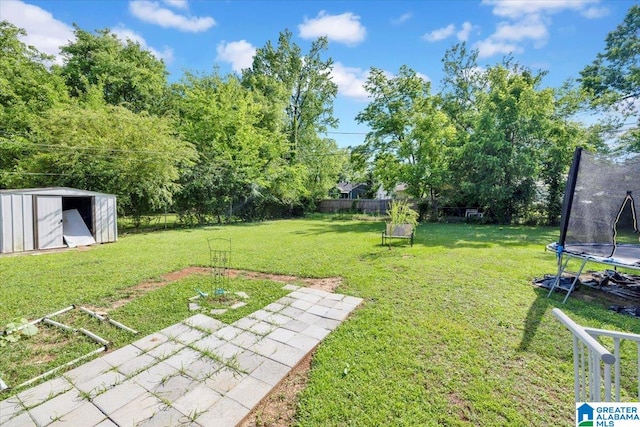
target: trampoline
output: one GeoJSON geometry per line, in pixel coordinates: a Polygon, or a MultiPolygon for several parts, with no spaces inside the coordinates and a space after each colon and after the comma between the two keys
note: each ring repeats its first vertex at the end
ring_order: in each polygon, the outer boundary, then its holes
{"type": "Polygon", "coordinates": [[[558,273],[548,295],[549,297],[556,288],[566,290],[565,303],[573,290],[587,262],[595,262],[614,267],[621,267],[640,270],[640,244],[634,196],[640,194],[640,156],[621,158],[613,158],[595,154],[577,147],[568,176],[563,202],[559,241],[548,245],[547,249],[556,252],[558,259],[558,273]],[[559,283],[570,259],[582,260],[580,266],[572,283],[568,289],[560,288],[559,283]]]}

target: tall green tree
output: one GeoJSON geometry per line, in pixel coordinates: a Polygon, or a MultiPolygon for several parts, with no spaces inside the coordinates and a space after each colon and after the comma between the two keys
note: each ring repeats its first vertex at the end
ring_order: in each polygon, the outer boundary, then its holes
{"type": "Polygon", "coordinates": [[[3,20],[0,24],[0,91],[0,188],[8,186],[12,175],[16,173],[16,163],[31,151],[25,144],[38,116],[54,106],[67,100],[63,81],[48,69],[53,58],[45,55],[20,41],[20,37],[25,36],[26,32],[3,20]]]}
{"type": "Polygon", "coordinates": [[[177,199],[177,206],[185,218],[191,216],[200,222],[208,222],[212,216],[220,218],[235,206],[256,203],[268,196],[279,197],[281,191],[280,184],[288,173],[284,168],[288,167],[282,158],[287,149],[284,134],[258,126],[270,110],[261,94],[243,87],[235,75],[223,77],[216,73],[200,76],[188,73],[180,83],[173,85],[180,122],[179,129],[184,138],[195,146],[198,152],[198,161],[194,168],[185,172],[182,178],[183,187],[177,199]]]}
{"type": "Polygon", "coordinates": [[[366,135],[364,148],[359,151],[372,159],[374,173],[387,191],[391,191],[398,183],[408,184],[407,192],[415,198],[429,198],[434,205],[440,190],[448,175],[447,153],[457,131],[448,116],[440,109],[438,99],[430,94],[430,83],[425,81],[409,68],[403,65],[396,76],[388,77],[383,70],[371,68],[365,87],[372,100],[365,109],[356,116],[356,122],[367,124],[372,130],[366,135]]]}
{"type": "Polygon", "coordinates": [[[477,51],[469,50],[462,44],[455,46],[446,53],[443,60],[445,75],[442,92],[443,108],[450,116],[458,131],[455,146],[451,153],[451,188],[447,195],[448,199],[456,205],[482,207],[494,221],[507,222],[532,215],[534,205],[543,214],[546,221],[553,224],[558,219],[566,174],[576,145],[598,144],[597,134],[573,118],[584,104],[583,93],[568,83],[560,89],[542,88],[545,71],[535,72],[514,62],[508,57],[498,64],[481,68],[477,62],[477,51]]]}
{"type": "Polygon", "coordinates": [[[172,203],[173,194],[179,189],[178,182],[181,169],[189,165],[195,156],[194,148],[177,135],[170,120],[145,113],[134,113],[123,107],[106,105],[95,99],[93,103],[73,102],[50,109],[41,116],[32,135],[30,145],[35,149],[31,155],[20,160],[18,169],[25,173],[17,177],[19,186],[67,186],[109,193],[117,195],[121,212],[138,218],[146,214],[164,209],[172,203]]]}
{"type": "Polygon", "coordinates": [[[335,186],[338,181],[345,164],[348,162],[349,156],[346,149],[340,149],[335,141],[331,139],[318,138],[309,142],[309,149],[299,153],[301,163],[305,166],[308,178],[304,184],[306,188],[305,196],[311,204],[322,199],[327,198],[330,190],[335,186]]]}
{"type": "Polygon", "coordinates": [[[458,146],[463,145],[472,132],[474,125],[478,118],[479,108],[477,101],[477,96],[486,90],[487,82],[485,71],[478,64],[478,52],[475,48],[470,50],[464,42],[454,45],[446,51],[442,59],[444,77],[441,84],[442,88],[439,94],[443,102],[442,108],[448,115],[457,128],[458,146]]]}
{"type": "Polygon", "coordinates": [[[316,158],[339,154],[335,142],[322,136],[328,129],[337,127],[338,121],[333,114],[333,103],[337,93],[337,85],[330,79],[333,63],[331,58],[326,59],[322,58],[328,48],[328,40],[322,37],[312,42],[308,52],[303,53],[301,48],[291,40],[292,33],[287,30],[280,33],[277,46],[274,47],[270,41],[256,51],[251,68],[244,70],[242,77],[244,86],[263,94],[273,108],[270,114],[264,116],[260,125],[274,130],[279,129],[286,135],[289,148],[285,155],[285,159],[292,168],[289,173],[302,173],[299,178],[291,176],[291,181],[301,185],[296,189],[290,188],[299,195],[290,199],[295,203],[296,199],[310,199],[321,193],[325,196],[338,175],[332,162],[317,163],[316,158]],[[327,180],[321,179],[324,189],[318,192],[318,167],[325,167],[320,175],[334,181],[331,185],[323,185],[327,180]]]}
{"type": "MultiPolygon", "coordinates": [[[[602,107],[620,114],[626,119],[634,119],[635,123],[631,130],[628,126],[620,130],[621,136],[620,140],[622,149],[640,153],[640,132],[638,128],[640,124],[638,118],[640,94],[640,6],[636,4],[630,7],[622,23],[613,31],[607,35],[605,48],[603,52],[597,54],[596,59],[580,72],[582,86],[591,96],[592,106],[596,108],[602,107]]],[[[619,129],[624,125],[620,124],[619,129]]]]}
{"type": "Polygon", "coordinates": [[[59,73],[64,79],[71,95],[77,97],[86,93],[89,87],[98,86],[102,88],[105,102],[111,105],[123,106],[135,112],[147,111],[151,113],[164,112],[165,105],[168,73],[163,61],[158,59],[150,52],[142,48],[138,42],[128,39],[124,42],[120,40],[108,29],[99,30],[94,34],[75,26],[75,40],[60,49],[65,62],[59,73]]]}
{"type": "Polygon", "coordinates": [[[554,109],[548,112],[548,127],[545,133],[545,138],[538,148],[539,166],[538,180],[544,183],[545,189],[543,212],[545,216],[545,222],[550,225],[557,225],[559,222],[568,169],[573,157],[573,152],[577,146],[596,151],[602,151],[606,148],[601,137],[601,126],[598,124],[586,126],[574,117],[584,111],[585,97],[584,91],[576,86],[574,80],[568,80],[559,88],[554,89],[554,109]]]}
{"type": "Polygon", "coordinates": [[[506,60],[505,63],[488,68],[486,75],[488,90],[477,95],[479,117],[474,127],[474,131],[462,151],[465,182],[464,187],[468,188],[467,194],[473,194],[476,203],[488,210],[498,222],[509,222],[516,217],[521,216],[534,199],[539,165],[538,148],[548,142],[545,137],[549,127],[549,113],[553,111],[553,91],[549,89],[538,89],[544,73],[536,74],[506,60]]]}

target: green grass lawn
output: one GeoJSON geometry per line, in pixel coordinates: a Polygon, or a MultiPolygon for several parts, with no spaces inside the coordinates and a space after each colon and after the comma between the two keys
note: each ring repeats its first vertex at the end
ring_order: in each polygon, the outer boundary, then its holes
{"type": "MultiPolygon", "coordinates": [[[[18,317],[37,318],[71,304],[108,308],[114,301],[126,297],[136,284],[188,266],[207,266],[208,258],[207,237],[231,238],[232,244],[231,264],[233,268],[308,277],[342,276],[344,284],[336,291],[364,298],[364,305],[321,344],[313,360],[309,384],[300,399],[297,417],[301,426],[386,425],[510,426],[537,425],[573,425],[574,415],[571,335],[550,314],[558,306],[576,321],[589,326],[640,333],[638,319],[615,314],[602,301],[586,302],[573,297],[562,305],[563,293],[547,299],[544,291],[531,286],[532,278],[556,271],[555,257],[543,247],[557,238],[557,229],[456,224],[420,224],[412,249],[403,241],[393,242],[391,249],[379,245],[383,223],[328,217],[131,234],[123,237],[116,243],[57,253],[0,257],[0,326],[18,317]]],[[[113,318],[146,334],[190,316],[185,300],[206,283],[207,277],[190,277],[150,292],[109,313],[113,318]]],[[[43,333],[0,349],[0,378],[11,385],[25,381],[61,361],[70,360],[96,347],[70,337],[54,363],[46,360],[36,366],[24,366],[20,358],[32,357],[33,346],[50,352],[49,333],[43,333]]],[[[228,287],[251,294],[249,305],[220,319],[228,323],[284,295],[274,282],[233,279],[228,287]]],[[[137,339],[132,334],[94,322],[88,326],[120,346],[137,339]]],[[[633,396],[635,384],[629,381],[626,392],[633,396]]],[[[93,322],[75,314],[71,321],[93,322]]]]}

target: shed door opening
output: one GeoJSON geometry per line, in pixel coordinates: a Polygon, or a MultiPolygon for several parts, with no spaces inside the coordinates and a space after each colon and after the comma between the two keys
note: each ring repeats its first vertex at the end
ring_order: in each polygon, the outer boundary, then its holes
{"type": "Polygon", "coordinates": [[[62,197],[62,208],[64,211],[76,209],[80,215],[86,226],[95,238],[95,234],[93,212],[93,197],[89,196],[69,197],[62,197]]]}

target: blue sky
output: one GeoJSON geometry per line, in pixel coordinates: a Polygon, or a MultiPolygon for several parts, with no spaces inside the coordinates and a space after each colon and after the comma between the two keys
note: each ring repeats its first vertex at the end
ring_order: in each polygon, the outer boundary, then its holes
{"type": "Polygon", "coordinates": [[[341,147],[363,143],[366,126],[357,124],[353,118],[367,105],[366,93],[362,86],[372,65],[394,75],[401,65],[407,65],[432,82],[432,91],[439,91],[442,77],[441,59],[448,48],[461,41],[479,50],[480,66],[494,64],[510,53],[522,65],[549,71],[543,85],[557,87],[568,78],[577,78],[579,71],[604,49],[606,35],[620,24],[629,8],[638,1],[610,0],[515,0],[331,1],[303,1],[231,0],[227,1],[169,0],[44,0],[0,0],[0,18],[26,30],[28,35],[24,41],[49,54],[58,55],[60,46],[73,40],[73,22],[88,31],[109,28],[122,39],[131,38],[166,62],[171,81],[179,80],[184,70],[209,73],[216,67],[226,74],[250,66],[253,52],[270,40],[276,44],[280,30],[289,29],[293,34],[293,39],[305,52],[311,41],[322,35],[329,38],[328,54],[335,62],[332,78],[340,87],[334,110],[341,124],[330,135],[341,147]]]}

